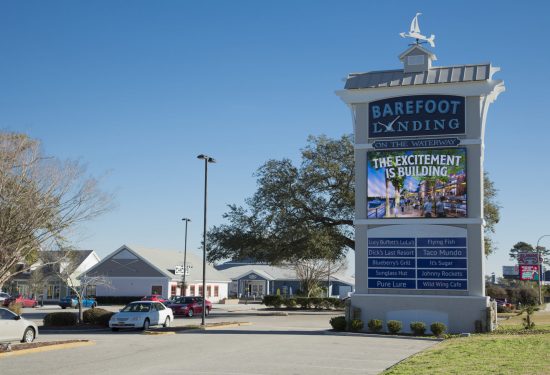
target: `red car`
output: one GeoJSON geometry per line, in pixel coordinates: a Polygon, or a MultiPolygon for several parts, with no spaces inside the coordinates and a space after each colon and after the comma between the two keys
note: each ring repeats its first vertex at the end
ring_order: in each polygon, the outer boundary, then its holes
{"type": "Polygon", "coordinates": [[[165,303],[170,300],[165,299],[162,295],[155,294],[153,295],[146,296],[141,299],[143,301],[153,301],[160,302],[164,304],[165,303]]]}
{"type": "Polygon", "coordinates": [[[13,296],[8,298],[4,300],[3,305],[5,306],[9,306],[9,304],[14,303],[19,303],[24,307],[35,307],[38,305],[38,301],[34,298],[29,297],[21,295],[16,295],[18,296],[13,296]]]}
{"type": "MultiPolygon", "coordinates": [[[[203,298],[199,296],[189,296],[187,297],[179,297],[175,298],[169,306],[172,310],[174,315],[181,315],[191,317],[198,314],[202,314],[202,306],[203,298]]],[[[206,299],[205,304],[206,309],[205,314],[208,315],[212,308],[212,303],[206,299]]]]}

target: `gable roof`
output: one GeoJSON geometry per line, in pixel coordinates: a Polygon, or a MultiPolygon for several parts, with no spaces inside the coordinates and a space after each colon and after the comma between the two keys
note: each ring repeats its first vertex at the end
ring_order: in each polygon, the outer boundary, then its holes
{"type": "MultiPolygon", "coordinates": [[[[276,266],[260,263],[250,263],[228,262],[216,266],[220,271],[232,280],[238,280],[252,273],[254,273],[270,281],[277,280],[297,280],[296,272],[291,268],[283,266],[276,266]]],[[[355,285],[355,281],[353,277],[348,276],[340,272],[331,275],[331,280],[339,281],[351,285],[355,285]]]]}
{"type": "Polygon", "coordinates": [[[433,60],[437,60],[437,58],[435,54],[428,50],[420,46],[421,45],[414,44],[409,48],[405,51],[399,55],[399,59],[402,60],[408,55],[412,53],[414,51],[419,51],[427,55],[433,60]]]}
{"type": "MultiPolygon", "coordinates": [[[[98,264],[90,269],[88,272],[92,272],[108,262],[114,262],[123,263],[132,259],[139,259],[160,274],[172,280],[181,280],[182,275],[175,275],[175,267],[179,265],[183,265],[184,256],[183,251],[165,250],[148,248],[132,245],[123,245],[106,257],[98,264]]],[[[202,260],[190,251],[187,251],[187,264],[192,266],[189,271],[189,273],[186,277],[186,281],[191,282],[195,282],[202,281],[202,260]]],[[[206,278],[208,282],[229,282],[226,276],[221,273],[208,264],[206,264],[206,278]]],[[[109,276],[115,277],[113,274],[109,276]]],[[[139,275],[134,276],[139,277],[139,275]]]]}

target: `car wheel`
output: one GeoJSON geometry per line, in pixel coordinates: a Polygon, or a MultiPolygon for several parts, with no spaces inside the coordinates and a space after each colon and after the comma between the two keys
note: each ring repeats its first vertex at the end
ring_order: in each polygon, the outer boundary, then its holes
{"type": "Polygon", "coordinates": [[[194,313],[194,310],[193,309],[189,309],[187,316],[189,317],[193,317],[194,313]]]}
{"type": "Polygon", "coordinates": [[[35,332],[33,328],[28,326],[24,332],[21,342],[26,343],[30,343],[34,341],[35,337],[35,332]]]}
{"type": "Polygon", "coordinates": [[[66,309],[66,306],[63,306],[60,308],[65,309],[66,309]]]}
{"type": "Polygon", "coordinates": [[[98,306],[97,305],[96,303],[95,303],[93,303],[91,307],[92,309],[98,306]]]}
{"type": "Polygon", "coordinates": [[[114,332],[118,332],[119,330],[119,328],[112,328],[113,333],[114,332]]]}
{"type": "Polygon", "coordinates": [[[142,329],[144,330],[148,330],[150,326],[150,322],[148,318],[146,318],[143,325],[142,329]]]}
{"type": "Polygon", "coordinates": [[[166,327],[170,327],[171,321],[170,322],[170,317],[166,317],[165,321],[163,325],[163,327],[168,328],[166,327]]]}

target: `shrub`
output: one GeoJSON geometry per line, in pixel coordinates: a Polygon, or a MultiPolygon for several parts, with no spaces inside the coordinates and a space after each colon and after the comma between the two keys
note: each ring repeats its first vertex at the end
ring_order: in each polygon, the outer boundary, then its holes
{"type": "Polygon", "coordinates": [[[21,315],[22,311],[22,307],[23,307],[21,303],[15,303],[13,302],[8,305],[8,309],[15,313],[15,314],[20,315],[21,315]]]}
{"type": "Polygon", "coordinates": [[[89,309],[83,312],[83,319],[84,323],[90,323],[88,324],[103,326],[108,327],[110,318],[114,313],[110,311],[100,308],[96,308],[92,309],[89,309]]]}
{"type": "Polygon", "coordinates": [[[430,329],[433,334],[438,337],[439,337],[447,330],[447,326],[443,323],[439,322],[435,322],[430,325],[430,329]]]}
{"type": "Polygon", "coordinates": [[[311,302],[309,298],[305,297],[297,297],[296,300],[297,304],[303,309],[309,309],[311,306],[311,302]]]}
{"type": "MultiPolygon", "coordinates": [[[[351,322],[350,326],[352,331],[354,332],[358,332],[362,330],[364,326],[364,324],[362,320],[358,319],[353,319],[351,322]]],[[[369,322],[370,324],[370,321],[369,322]]]]}
{"type": "Polygon", "coordinates": [[[43,318],[44,326],[73,326],[77,324],[78,317],[76,313],[68,312],[57,312],[53,313],[49,313],[43,318]]]}
{"type": "Polygon", "coordinates": [[[426,326],[425,323],[421,322],[411,322],[410,324],[410,328],[414,335],[419,335],[417,336],[424,335],[426,330],[426,326]]]}
{"type": "Polygon", "coordinates": [[[497,306],[497,313],[511,313],[512,311],[512,309],[506,306],[498,305],[497,306]]]}
{"type": "Polygon", "coordinates": [[[335,298],[334,297],[333,305],[335,309],[341,309],[345,308],[345,302],[346,301],[335,298]]]}
{"type": "Polygon", "coordinates": [[[289,308],[296,308],[297,304],[296,299],[294,298],[289,298],[284,301],[285,306],[289,308]]]}
{"type": "Polygon", "coordinates": [[[402,323],[401,321],[393,320],[389,320],[387,323],[387,327],[389,332],[393,334],[396,334],[400,332],[402,328],[402,323]]]}
{"type": "Polygon", "coordinates": [[[263,304],[269,307],[273,307],[278,308],[283,304],[283,297],[279,295],[268,295],[263,297],[263,304]]]}
{"type": "Polygon", "coordinates": [[[309,298],[310,304],[314,306],[315,309],[321,309],[322,307],[323,298],[313,297],[311,298],[309,298]]]}
{"type": "Polygon", "coordinates": [[[523,305],[537,305],[538,303],[538,293],[535,289],[531,288],[522,288],[519,292],[519,296],[518,301],[515,301],[516,305],[519,301],[523,305]]]}
{"type": "Polygon", "coordinates": [[[382,330],[383,326],[383,324],[382,320],[376,319],[370,319],[368,323],[368,327],[370,331],[376,333],[382,330]]]}
{"type": "Polygon", "coordinates": [[[330,319],[330,321],[329,321],[334,330],[340,331],[344,331],[346,328],[346,318],[343,316],[338,316],[330,319]]]}

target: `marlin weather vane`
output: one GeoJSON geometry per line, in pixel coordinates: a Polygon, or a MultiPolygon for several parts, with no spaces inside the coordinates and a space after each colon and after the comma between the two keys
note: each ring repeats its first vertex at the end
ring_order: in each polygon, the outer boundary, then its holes
{"type": "Polygon", "coordinates": [[[420,33],[420,29],[419,25],[418,18],[422,13],[417,13],[411,22],[410,31],[407,33],[403,32],[399,35],[404,38],[408,37],[416,39],[416,44],[429,43],[431,47],[435,47],[434,38],[435,40],[435,35],[433,34],[428,38],[420,33]]]}

